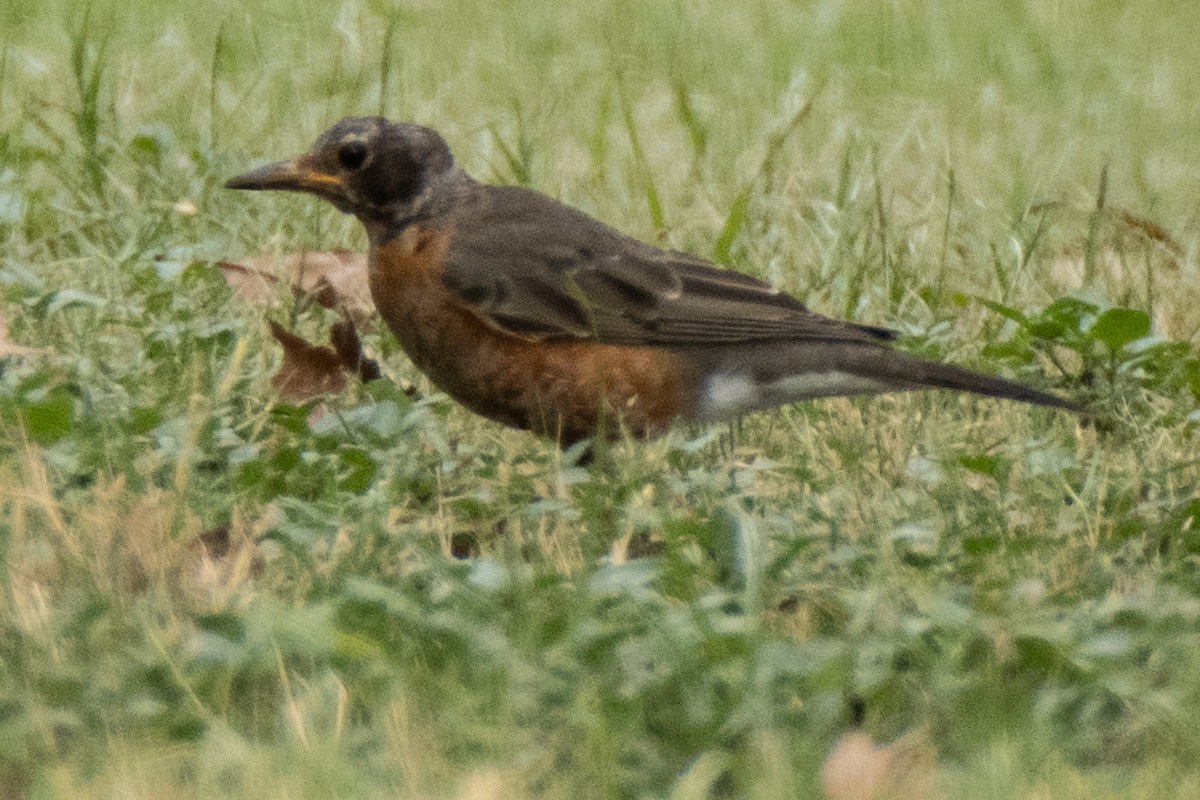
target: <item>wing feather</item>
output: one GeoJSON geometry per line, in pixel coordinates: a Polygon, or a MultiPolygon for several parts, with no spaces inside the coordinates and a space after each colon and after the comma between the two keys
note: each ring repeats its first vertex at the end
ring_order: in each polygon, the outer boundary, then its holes
{"type": "Polygon", "coordinates": [[[457,226],[443,280],[448,288],[491,325],[532,340],[591,340],[603,343],[673,346],[761,341],[814,340],[829,342],[877,342],[895,337],[891,331],[834,320],[809,311],[800,301],[751,276],[719,268],[694,256],[675,251],[665,251],[630,238],[584,214],[536,192],[512,187],[486,187],[475,195],[477,203],[457,226]]]}

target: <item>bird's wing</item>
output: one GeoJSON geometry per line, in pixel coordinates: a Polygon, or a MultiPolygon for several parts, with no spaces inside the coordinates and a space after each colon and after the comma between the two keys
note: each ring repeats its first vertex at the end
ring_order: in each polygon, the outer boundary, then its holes
{"type": "Polygon", "coordinates": [[[878,342],[894,338],[892,331],[833,320],[809,311],[798,300],[753,277],[718,268],[699,258],[675,251],[664,251],[628,237],[582,213],[538,193],[512,187],[479,187],[472,212],[456,227],[443,280],[448,288],[477,314],[494,327],[531,340],[589,340],[607,344],[681,346],[761,341],[811,340],[830,342],[878,342]]]}

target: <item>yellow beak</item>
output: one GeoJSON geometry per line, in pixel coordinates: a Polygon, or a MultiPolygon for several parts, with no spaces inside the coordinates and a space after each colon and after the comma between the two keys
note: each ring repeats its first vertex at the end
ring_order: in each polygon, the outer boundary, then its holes
{"type": "Polygon", "coordinates": [[[302,156],[293,160],[278,162],[261,167],[228,180],[224,187],[231,189],[256,191],[261,190],[287,191],[308,193],[332,200],[343,196],[343,188],[339,178],[312,168],[309,157],[302,156]]]}

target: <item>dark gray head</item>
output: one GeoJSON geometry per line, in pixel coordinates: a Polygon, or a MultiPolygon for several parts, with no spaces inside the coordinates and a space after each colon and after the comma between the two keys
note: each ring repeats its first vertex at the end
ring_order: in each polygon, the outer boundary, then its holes
{"type": "Polygon", "coordinates": [[[274,163],[231,179],[226,184],[227,188],[249,190],[278,190],[310,193],[330,201],[341,211],[354,214],[364,221],[404,221],[418,215],[432,187],[455,170],[453,157],[447,144],[435,130],[410,123],[388,121],[381,117],[348,117],[339,121],[320,136],[308,152],[290,161],[274,163]]]}

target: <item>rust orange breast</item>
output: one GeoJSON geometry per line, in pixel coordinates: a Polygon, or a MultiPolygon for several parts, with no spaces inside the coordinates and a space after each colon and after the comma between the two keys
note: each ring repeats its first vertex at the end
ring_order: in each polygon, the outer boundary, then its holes
{"type": "Polygon", "coordinates": [[[491,325],[444,286],[441,275],[451,240],[448,231],[412,228],[376,247],[372,236],[370,288],[378,310],[415,365],[441,389],[474,412],[514,427],[532,430],[570,443],[599,432],[611,436],[624,427],[636,435],[647,436],[658,434],[695,404],[697,376],[691,362],[680,354],[658,347],[605,345],[592,342],[540,342],[526,340],[491,325]]]}

